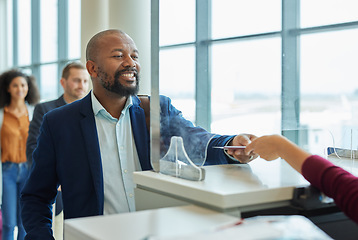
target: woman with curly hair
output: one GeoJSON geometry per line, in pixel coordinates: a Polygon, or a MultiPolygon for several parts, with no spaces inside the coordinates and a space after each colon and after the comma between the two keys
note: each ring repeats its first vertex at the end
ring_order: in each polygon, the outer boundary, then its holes
{"type": "Polygon", "coordinates": [[[28,175],[28,168],[26,160],[26,142],[28,134],[29,124],[31,119],[34,106],[39,100],[39,92],[36,86],[34,78],[25,74],[19,70],[14,69],[5,72],[0,75],[0,146],[0,157],[2,169],[2,178],[0,175],[0,182],[2,179],[2,191],[0,186],[0,194],[2,193],[2,198],[0,196],[0,201],[2,200],[2,217],[3,223],[2,240],[14,240],[14,227],[18,226],[18,240],[24,239],[25,233],[21,220],[19,198],[20,200],[20,192],[28,175]]]}

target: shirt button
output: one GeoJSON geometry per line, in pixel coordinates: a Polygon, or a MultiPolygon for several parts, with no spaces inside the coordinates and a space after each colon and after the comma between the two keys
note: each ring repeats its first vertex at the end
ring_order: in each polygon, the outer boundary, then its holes
{"type": "Polygon", "coordinates": [[[120,146],[120,150],[123,150],[125,148],[122,146],[120,146]]]}
{"type": "Polygon", "coordinates": [[[125,168],[124,173],[127,173],[129,171],[126,169],[125,168]]]}
{"type": "Polygon", "coordinates": [[[129,197],[132,198],[133,196],[132,192],[130,195],[129,193],[129,197]]]}

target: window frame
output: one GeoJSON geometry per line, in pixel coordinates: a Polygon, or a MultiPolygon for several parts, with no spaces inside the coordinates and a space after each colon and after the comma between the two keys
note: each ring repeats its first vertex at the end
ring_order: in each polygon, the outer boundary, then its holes
{"type": "Polygon", "coordinates": [[[58,53],[56,61],[41,61],[40,55],[41,57],[40,24],[40,16],[41,0],[31,0],[31,20],[30,18],[32,28],[31,31],[31,61],[29,65],[20,65],[18,59],[19,47],[18,24],[18,0],[12,0],[12,18],[13,24],[12,37],[13,41],[12,56],[12,66],[16,68],[25,69],[30,69],[31,73],[35,76],[40,92],[42,92],[41,77],[41,73],[40,68],[45,65],[57,64],[57,77],[56,81],[57,85],[57,92],[58,96],[53,97],[57,97],[63,93],[63,89],[61,88],[59,80],[62,74],[62,70],[69,61],[76,61],[80,60],[79,58],[71,59],[70,60],[68,52],[69,44],[69,31],[68,24],[69,0],[58,0],[58,10],[57,43],[58,41],[57,50],[58,53]]]}
{"type": "MultiPolygon", "coordinates": [[[[300,142],[300,135],[298,131],[284,131],[287,130],[300,129],[300,97],[300,37],[305,34],[312,34],[322,32],[336,31],[350,29],[358,29],[358,21],[349,22],[325,25],[303,28],[300,27],[300,0],[294,0],[290,1],[282,0],[281,2],[282,10],[281,31],[267,32],[256,34],[237,36],[215,39],[211,38],[211,1],[203,0],[196,0],[196,38],[194,42],[187,42],[178,44],[159,46],[152,42],[152,47],[158,48],[158,51],[170,48],[179,48],[189,45],[194,45],[196,49],[196,94],[195,98],[196,104],[196,124],[209,131],[211,128],[211,83],[210,48],[212,44],[230,41],[242,41],[261,38],[268,38],[280,36],[282,45],[281,52],[282,65],[281,68],[282,73],[281,78],[282,83],[281,100],[281,133],[296,143],[300,142]]],[[[152,22],[152,28],[159,32],[159,24],[152,22]]],[[[159,14],[159,7],[157,12],[152,11],[152,15],[159,14]]],[[[152,5],[154,1],[159,6],[159,0],[152,0],[152,5]]],[[[160,78],[152,75],[152,81],[154,77],[160,78]]]]}

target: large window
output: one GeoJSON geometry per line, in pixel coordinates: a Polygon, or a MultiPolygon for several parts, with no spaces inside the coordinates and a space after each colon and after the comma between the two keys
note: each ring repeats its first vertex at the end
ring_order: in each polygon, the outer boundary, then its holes
{"type": "Polygon", "coordinates": [[[258,39],[247,41],[235,41],[228,43],[220,43],[212,45],[212,71],[211,69],[212,77],[212,120],[211,125],[212,131],[224,134],[248,132],[256,134],[261,134],[280,131],[280,116],[281,68],[281,61],[280,54],[281,44],[279,38],[276,37],[272,38],[258,39]]]}
{"type": "Polygon", "coordinates": [[[174,104],[195,122],[208,130],[221,134],[248,132],[259,135],[271,133],[282,133],[303,146],[311,137],[307,134],[298,133],[296,129],[305,129],[306,133],[315,132],[334,136],[337,146],[346,141],[347,132],[358,129],[358,46],[358,16],[355,11],[358,7],[358,2],[354,0],[319,0],[315,1],[303,0],[256,0],[252,1],[230,0],[161,0],[159,14],[160,29],[160,93],[172,97],[174,104]]]}
{"type": "Polygon", "coordinates": [[[56,98],[62,93],[62,89],[59,84],[61,73],[64,66],[67,62],[80,59],[80,8],[81,4],[80,0],[13,0],[8,2],[12,10],[12,20],[9,26],[12,42],[10,54],[9,58],[12,59],[12,67],[22,68],[36,77],[40,91],[42,100],[47,100],[56,98]]]}

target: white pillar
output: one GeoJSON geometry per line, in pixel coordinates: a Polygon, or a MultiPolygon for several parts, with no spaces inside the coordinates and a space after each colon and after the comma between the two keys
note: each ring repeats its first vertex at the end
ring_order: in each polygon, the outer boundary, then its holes
{"type": "Polygon", "coordinates": [[[110,4],[110,9],[109,28],[118,28],[130,35],[135,42],[139,51],[141,67],[140,94],[149,94],[150,92],[150,31],[150,8],[150,0],[109,0],[110,4]]]}
{"type": "Polygon", "coordinates": [[[8,25],[9,25],[7,12],[8,10],[7,0],[0,0],[0,73],[6,70],[7,70],[9,61],[8,56],[9,56],[8,49],[11,49],[8,44],[8,38],[9,34],[8,29],[8,25]]]}
{"type": "MultiPolygon", "coordinates": [[[[82,0],[81,3],[81,61],[84,65],[86,62],[86,47],[88,42],[92,36],[99,32],[108,28],[108,0],[82,0]]],[[[90,90],[92,87],[92,83],[90,80],[90,90]]]]}
{"type": "Polygon", "coordinates": [[[132,37],[136,44],[140,55],[141,71],[140,94],[150,94],[150,0],[89,0],[82,0],[81,35],[81,42],[82,54],[81,60],[85,63],[85,50],[87,43],[92,36],[98,32],[107,29],[118,29],[122,30],[132,37]]]}

